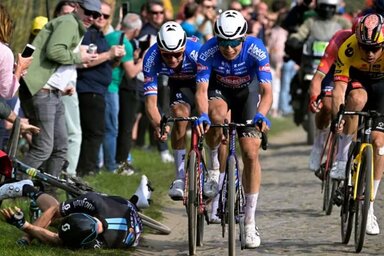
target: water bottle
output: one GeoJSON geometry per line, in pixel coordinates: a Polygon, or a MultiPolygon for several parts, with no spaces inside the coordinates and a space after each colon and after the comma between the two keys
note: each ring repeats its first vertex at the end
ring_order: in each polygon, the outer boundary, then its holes
{"type": "Polygon", "coordinates": [[[37,204],[35,200],[31,200],[29,212],[30,212],[30,221],[31,223],[35,222],[37,218],[39,218],[41,214],[41,210],[37,204]]]}

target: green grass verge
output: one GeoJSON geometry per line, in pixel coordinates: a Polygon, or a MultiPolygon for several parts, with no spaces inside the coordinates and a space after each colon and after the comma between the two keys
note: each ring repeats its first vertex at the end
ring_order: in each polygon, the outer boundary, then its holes
{"type": "MultiPolygon", "coordinates": [[[[158,151],[146,151],[135,149],[131,152],[134,160],[133,164],[138,170],[133,176],[122,176],[106,172],[102,172],[98,175],[94,177],[85,177],[87,182],[98,191],[110,194],[119,195],[128,198],[134,193],[140,181],[142,174],[145,174],[151,182],[155,190],[152,194],[152,203],[150,207],[142,212],[149,216],[161,220],[162,218],[161,210],[164,205],[170,183],[174,178],[174,168],[173,164],[166,164],[162,163],[158,151]]],[[[35,240],[33,245],[25,248],[16,245],[16,240],[21,237],[22,232],[4,222],[0,222],[0,246],[1,250],[0,255],[15,256],[34,255],[32,256],[82,255],[117,255],[123,253],[123,251],[117,250],[85,250],[75,251],[59,248],[54,248],[42,244],[35,240]]],[[[292,130],[295,126],[291,118],[280,118],[276,119],[271,119],[272,124],[272,128],[269,134],[270,137],[282,132],[292,130]]],[[[28,212],[28,200],[18,199],[16,200],[5,200],[1,207],[16,205],[28,212]]],[[[127,254],[127,250],[124,250],[124,255],[134,254],[134,249],[130,249],[127,254]]],[[[65,198],[64,194],[60,194],[61,199],[65,198]]],[[[152,232],[149,230],[144,230],[144,236],[146,232],[152,232]]]]}

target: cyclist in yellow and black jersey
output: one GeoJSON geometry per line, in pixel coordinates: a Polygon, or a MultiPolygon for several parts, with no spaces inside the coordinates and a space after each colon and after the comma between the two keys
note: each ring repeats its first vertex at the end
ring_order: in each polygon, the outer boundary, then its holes
{"type": "MultiPolygon", "coordinates": [[[[360,19],[356,29],[355,34],[348,38],[339,48],[334,77],[335,85],[333,92],[332,111],[334,118],[339,110],[339,106],[345,102],[346,110],[356,111],[367,110],[376,110],[384,114],[384,18],[378,14],[368,14],[360,19]]],[[[338,129],[341,133],[335,171],[331,170],[331,177],[341,179],[345,177],[345,169],[349,146],[356,131],[357,127],[357,117],[346,117],[338,129]]],[[[377,118],[373,120],[372,141],[374,149],[374,198],[376,196],[384,168],[384,118],[377,118]]],[[[375,216],[373,210],[373,202],[371,202],[367,222],[366,233],[372,235],[379,234],[380,230],[375,216]]]]}

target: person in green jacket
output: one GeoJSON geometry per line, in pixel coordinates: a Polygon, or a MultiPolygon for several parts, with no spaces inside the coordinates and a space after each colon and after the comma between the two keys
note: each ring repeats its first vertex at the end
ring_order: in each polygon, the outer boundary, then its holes
{"type": "MultiPolygon", "coordinates": [[[[100,11],[101,7],[100,0],[78,0],[73,3],[75,8],[74,12],[69,14],[58,17],[48,22],[35,38],[32,44],[36,47],[31,64],[27,73],[20,82],[20,99],[23,110],[30,122],[40,128],[40,132],[38,136],[33,136],[31,146],[24,159],[24,163],[35,168],[40,168],[43,163],[45,164],[45,171],[55,176],[59,176],[66,158],[67,148],[67,131],[65,121],[65,116],[64,107],[61,99],[62,95],[70,95],[74,93],[75,87],[68,82],[74,79],[76,66],[87,67],[90,62],[97,61],[98,57],[98,53],[87,53],[87,47],[81,46],[81,40],[87,28],[93,24],[94,20],[101,15],[100,11]]],[[[49,192],[55,194],[55,189],[48,188],[49,192]]]]}

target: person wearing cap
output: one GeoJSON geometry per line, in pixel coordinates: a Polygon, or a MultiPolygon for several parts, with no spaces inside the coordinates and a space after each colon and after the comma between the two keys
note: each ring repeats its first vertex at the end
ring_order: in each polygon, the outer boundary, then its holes
{"type": "Polygon", "coordinates": [[[30,35],[29,39],[28,40],[29,43],[32,43],[36,36],[45,25],[47,22],[48,24],[48,18],[44,16],[38,16],[33,19],[32,24],[30,35]]]}
{"type": "MultiPolygon", "coordinates": [[[[69,14],[58,17],[48,22],[38,34],[32,43],[36,48],[33,55],[33,60],[29,68],[29,72],[22,78],[19,94],[22,107],[31,124],[38,126],[41,130],[39,136],[33,136],[31,145],[29,151],[25,154],[24,162],[31,167],[38,168],[45,162],[46,164],[47,172],[55,176],[59,176],[67,153],[67,131],[65,123],[65,116],[64,107],[61,99],[62,95],[69,95],[73,93],[74,89],[73,85],[67,86],[72,77],[66,73],[73,74],[74,64],[85,64],[98,60],[98,54],[93,54],[87,53],[87,47],[79,47],[81,39],[85,33],[87,28],[92,24],[94,19],[100,16],[100,0],[82,0],[74,3],[75,8],[74,12],[69,14]]],[[[51,193],[55,193],[53,188],[51,193]]]]}
{"type": "MultiPolygon", "coordinates": [[[[27,197],[35,201],[43,213],[33,224],[25,220],[23,212],[17,207],[10,207],[4,208],[0,211],[3,216],[5,221],[25,232],[22,238],[17,241],[18,244],[25,245],[29,245],[33,239],[37,239],[46,244],[67,247],[72,249],[85,248],[118,248],[122,249],[137,246],[142,232],[142,224],[141,219],[138,215],[138,208],[145,208],[149,207],[149,201],[152,190],[145,175],[143,175],[142,179],[134,194],[129,200],[119,196],[108,196],[93,192],[89,192],[78,197],[72,198],[60,203],[52,196],[36,189],[31,180],[23,180],[5,184],[0,187],[0,200],[23,197],[27,197]],[[58,228],[57,232],[49,231],[48,226],[56,220],[58,223],[58,228]]],[[[0,152],[0,158],[6,165],[5,158],[1,157],[2,150],[0,152]]]]}

